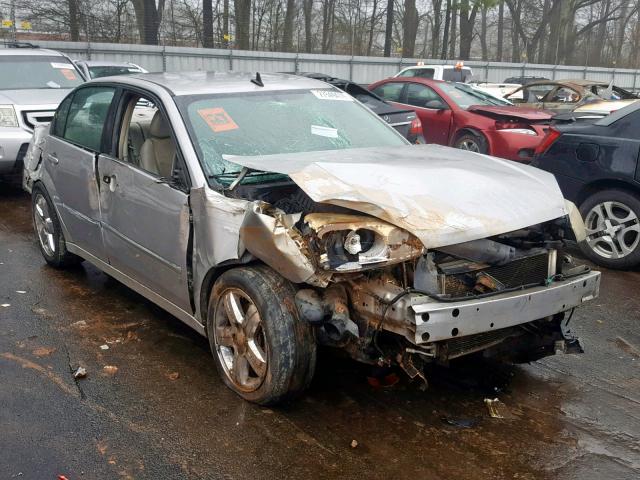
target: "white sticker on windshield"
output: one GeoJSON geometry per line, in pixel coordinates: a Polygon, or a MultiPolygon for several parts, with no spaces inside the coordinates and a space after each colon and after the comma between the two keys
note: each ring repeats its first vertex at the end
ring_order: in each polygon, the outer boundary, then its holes
{"type": "Polygon", "coordinates": [[[53,62],[49,64],[54,68],[59,69],[69,69],[73,70],[74,68],[72,64],[66,63],[57,63],[53,62]]]}
{"type": "Polygon", "coordinates": [[[315,125],[311,125],[311,134],[329,138],[338,138],[338,130],[333,128],[315,125]]]}
{"type": "Polygon", "coordinates": [[[351,96],[344,92],[336,90],[311,90],[311,93],[321,100],[330,100],[349,101],[353,101],[353,98],[351,96]]]}
{"type": "Polygon", "coordinates": [[[49,88],[53,88],[55,89],[60,88],[60,85],[52,81],[48,81],[46,84],[49,88]]]}

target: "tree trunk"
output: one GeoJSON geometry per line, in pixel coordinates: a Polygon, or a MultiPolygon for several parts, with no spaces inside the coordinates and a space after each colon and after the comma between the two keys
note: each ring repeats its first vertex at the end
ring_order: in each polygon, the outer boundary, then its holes
{"type": "Polygon", "coordinates": [[[521,60],[520,46],[519,42],[519,38],[517,30],[516,25],[520,18],[521,8],[521,1],[517,0],[515,8],[511,12],[511,34],[512,46],[511,61],[518,64],[521,60]]]}
{"type": "Polygon", "coordinates": [[[373,0],[373,9],[371,17],[370,25],[369,30],[369,35],[367,49],[367,56],[371,56],[372,47],[373,43],[374,33],[376,22],[376,16],[377,12],[378,0],[373,0]]]}
{"type": "Polygon", "coordinates": [[[250,36],[251,0],[234,0],[236,33],[235,44],[236,48],[243,50],[249,49],[250,43],[250,36]]]}
{"type": "Polygon", "coordinates": [[[451,11],[451,31],[449,47],[449,59],[455,59],[455,54],[458,34],[457,30],[458,20],[458,6],[457,0],[454,0],[451,11]]]}
{"type": "Polygon", "coordinates": [[[384,57],[390,57],[392,40],[393,28],[394,4],[394,0],[388,0],[387,6],[386,23],[385,33],[384,52],[384,57]]]}
{"type": "Polygon", "coordinates": [[[230,42],[229,23],[230,16],[229,5],[229,0],[223,0],[223,39],[224,45],[228,48],[230,42]]]}
{"type": "Polygon", "coordinates": [[[202,0],[203,16],[203,48],[213,48],[214,44],[213,31],[213,9],[212,0],[202,0]]]}
{"type": "Polygon", "coordinates": [[[405,58],[412,58],[414,55],[415,45],[419,20],[418,19],[418,12],[416,8],[416,0],[404,0],[404,6],[405,8],[403,22],[403,37],[402,56],[405,58]]]}
{"type": "Polygon", "coordinates": [[[496,61],[501,62],[503,57],[504,32],[504,1],[502,0],[499,3],[498,21],[497,42],[496,61]]]}
{"type": "Polygon", "coordinates": [[[331,49],[331,41],[333,34],[333,22],[335,6],[335,0],[323,0],[323,18],[322,41],[322,53],[328,53],[331,49]]]}
{"type": "Polygon", "coordinates": [[[442,4],[442,0],[432,0],[433,8],[433,26],[431,38],[432,42],[431,57],[435,58],[439,57],[440,51],[440,37],[442,20],[441,11],[442,4]]]}
{"type": "Polygon", "coordinates": [[[287,0],[286,13],[285,11],[284,29],[282,41],[282,51],[287,52],[293,52],[293,41],[294,19],[296,16],[296,7],[295,0],[287,0]]]}
{"type": "Polygon", "coordinates": [[[164,8],[164,0],[160,0],[158,6],[156,6],[155,0],[131,0],[133,4],[136,15],[136,20],[140,33],[140,38],[142,43],[150,45],[158,45],[158,38],[159,28],[162,16],[162,12],[164,8]]]}
{"type": "Polygon", "coordinates": [[[482,56],[482,60],[487,61],[488,59],[487,34],[487,7],[483,6],[481,13],[481,26],[480,37],[482,56]]]}
{"type": "MultiPolygon", "coordinates": [[[[312,27],[313,0],[303,0],[304,28],[305,26],[305,53],[311,53],[313,48],[312,27]]],[[[374,14],[375,12],[375,3],[374,5],[374,14]]]]}
{"type": "Polygon", "coordinates": [[[469,0],[462,0],[460,4],[460,60],[467,60],[470,58],[471,46],[473,35],[473,31],[479,6],[479,2],[474,2],[473,6],[471,7],[469,0]]]}
{"type": "Polygon", "coordinates": [[[79,41],[79,30],[80,32],[79,23],[79,15],[78,0],[68,0],[69,23],[70,37],[70,41],[79,41]]]}
{"type": "Polygon", "coordinates": [[[445,17],[445,22],[443,35],[442,40],[442,46],[440,56],[442,60],[446,59],[447,53],[447,49],[449,38],[449,32],[451,16],[451,0],[447,0],[446,6],[445,17]]]}

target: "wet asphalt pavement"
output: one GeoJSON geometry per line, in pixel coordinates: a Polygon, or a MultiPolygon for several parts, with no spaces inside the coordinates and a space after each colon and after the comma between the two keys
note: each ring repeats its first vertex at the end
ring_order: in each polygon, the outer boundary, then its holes
{"type": "Polygon", "coordinates": [[[405,379],[390,389],[375,389],[366,382],[367,368],[324,351],[311,390],[295,404],[282,408],[261,408],[245,402],[226,389],[218,378],[205,340],[162,310],[86,263],[70,271],[57,271],[45,266],[32,233],[29,196],[0,184],[0,479],[48,480],[63,475],[70,479],[272,479],[276,478],[439,479],[640,479],[640,272],[603,272],[601,298],[578,310],[571,321],[587,352],[580,356],[554,356],[526,366],[501,367],[487,363],[431,372],[431,386],[425,393],[405,379]],[[498,397],[504,404],[505,419],[490,418],[483,399],[498,397]],[[86,367],[88,377],[74,381],[72,372],[78,366],[86,367]]]}

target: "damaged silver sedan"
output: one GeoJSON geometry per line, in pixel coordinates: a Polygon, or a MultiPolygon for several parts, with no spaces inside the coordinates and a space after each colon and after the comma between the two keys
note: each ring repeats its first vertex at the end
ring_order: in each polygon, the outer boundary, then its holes
{"type": "Polygon", "coordinates": [[[423,368],[430,363],[445,364],[461,356],[482,355],[520,363],[560,352],[580,353],[580,345],[567,326],[574,308],[598,295],[600,274],[575,264],[563,250],[567,239],[582,240],[585,228],[574,206],[564,200],[552,174],[483,155],[437,146],[413,146],[353,98],[321,82],[297,76],[201,73],[193,74],[155,74],[102,79],[80,86],[62,102],[50,127],[37,130],[26,160],[24,185],[32,193],[34,222],[42,254],[48,263],[59,268],[87,260],[207,336],[221,377],[241,397],[260,404],[278,403],[302,391],[310,383],[315,368],[317,344],[337,347],[361,362],[402,367],[410,377],[427,381],[423,368]]]}

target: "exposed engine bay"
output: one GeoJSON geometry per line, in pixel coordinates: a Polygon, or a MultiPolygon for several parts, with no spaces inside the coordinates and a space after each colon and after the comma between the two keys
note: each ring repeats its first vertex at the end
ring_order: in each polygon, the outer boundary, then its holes
{"type": "MultiPolygon", "coordinates": [[[[420,366],[430,362],[446,363],[455,358],[478,352],[515,361],[530,361],[559,351],[582,352],[579,342],[569,333],[566,323],[577,301],[567,299],[550,310],[542,304],[527,314],[530,320],[523,322],[519,312],[511,309],[489,312],[488,318],[464,319],[471,302],[478,313],[500,296],[517,298],[527,291],[543,291],[552,285],[589,273],[588,268],[575,266],[570,256],[564,254],[565,239],[571,230],[568,216],[497,236],[428,250],[418,238],[405,230],[373,217],[346,208],[316,203],[291,181],[279,181],[240,185],[227,195],[253,201],[253,215],[248,216],[240,233],[247,250],[299,286],[296,302],[301,317],[316,326],[317,339],[323,344],[341,348],[360,361],[379,364],[400,364],[411,377],[419,376],[420,366]],[[431,327],[443,305],[458,306],[466,307],[450,309],[450,317],[431,327]],[[468,322],[483,322],[482,327],[468,322]]],[[[589,290],[597,290],[599,277],[590,277],[589,290]]]]}

